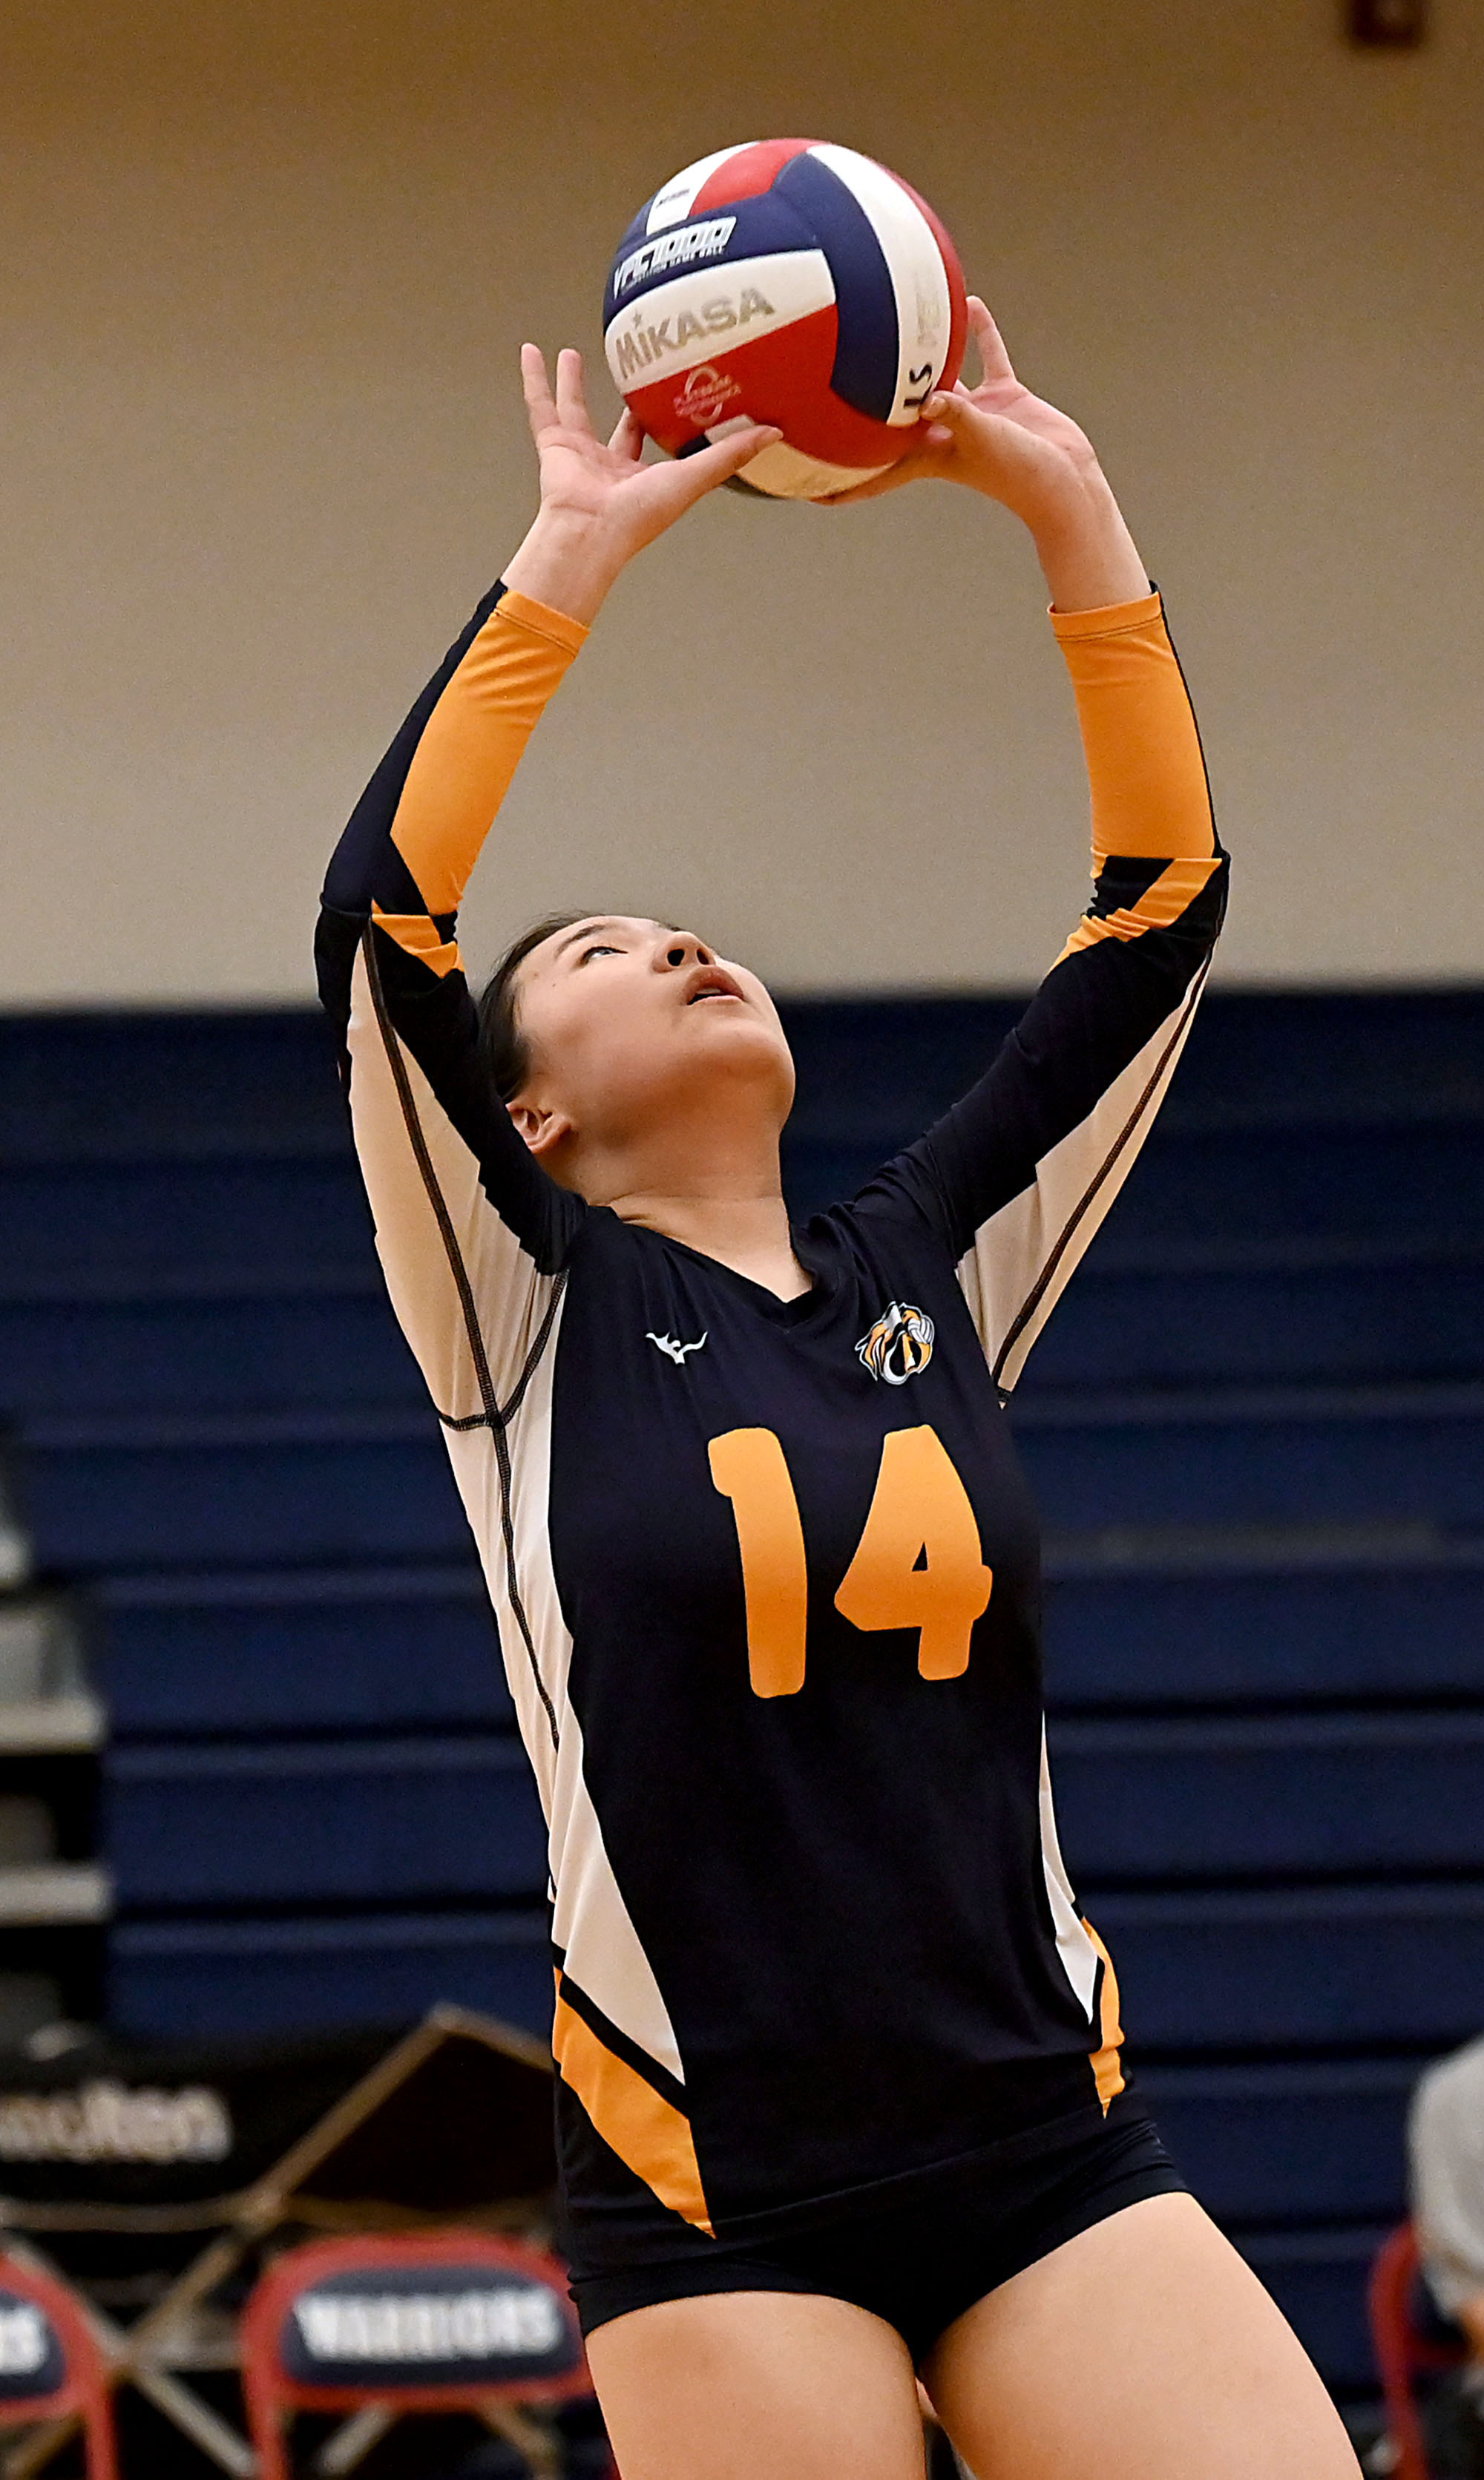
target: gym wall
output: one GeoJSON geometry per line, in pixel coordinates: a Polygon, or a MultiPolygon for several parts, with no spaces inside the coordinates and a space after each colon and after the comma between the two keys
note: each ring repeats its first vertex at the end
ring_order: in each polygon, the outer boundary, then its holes
{"type": "MultiPolygon", "coordinates": [[[[1223,969],[1249,982],[1457,979],[1484,967],[1484,714],[1476,681],[1484,482],[1478,407],[1484,380],[1484,0],[1433,0],[1433,39],[1417,54],[1355,53],[1331,0],[939,1],[799,0],[774,12],[646,0],[614,13],[499,1],[9,0],[0,65],[0,349],[7,373],[0,552],[8,652],[0,668],[0,1004],[300,998],[307,993],[313,905],[328,844],[401,712],[522,530],[534,495],[514,375],[521,335],[585,346],[607,416],[598,315],[608,250],[638,202],[679,164],[730,139],[793,132],[834,137],[889,160],[939,206],[1030,382],[1070,407],[1091,431],[1171,608],[1240,879],[1223,969]]],[[[531,752],[466,917],[471,960],[554,902],[663,911],[792,989],[1017,986],[1043,969],[1084,898],[1085,800],[1073,718],[1030,546],[997,510],[938,488],[845,512],[714,502],[625,580],[531,752]]]]}

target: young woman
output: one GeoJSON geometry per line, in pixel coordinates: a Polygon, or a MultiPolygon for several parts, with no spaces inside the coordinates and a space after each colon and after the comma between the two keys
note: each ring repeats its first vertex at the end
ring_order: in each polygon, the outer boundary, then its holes
{"type": "Polygon", "coordinates": [[[924,2469],[914,2369],[977,2480],[1335,2480],[1356,2469],[1337,2416],[1274,2306],[1185,2190],[1122,2078],[1113,1966],[1067,1887],[1052,1819],[1040,1717],[1036,1524],[1002,1409],[1035,1337],[1127,1171],[1176,1064],[1220,919],[1225,879],[1193,721],[1159,604],[1083,433],[1018,384],[985,307],[973,304],[983,383],[930,402],[919,448],[888,481],[936,474],[1011,507],[1033,534],[1076,694],[1092,785],[1096,886],[1088,913],[981,1083],[848,1204],[791,1228],[778,1176],[793,1065],[766,989],[693,933],[650,918],[575,914],[518,942],[476,1008],[453,939],[461,891],[527,738],[626,562],[777,434],[757,429],[677,463],[647,464],[627,417],[605,448],[591,430],[576,354],[522,353],[542,496],[533,528],[401,727],[330,864],[318,951],[390,1291],[433,1395],[492,1590],[517,1706],[550,1821],[564,2242],[623,2480],[910,2480],[924,2469]]]}

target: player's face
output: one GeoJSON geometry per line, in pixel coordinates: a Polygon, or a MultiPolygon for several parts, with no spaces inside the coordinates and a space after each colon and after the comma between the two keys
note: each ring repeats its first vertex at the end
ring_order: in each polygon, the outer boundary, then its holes
{"type": "Polygon", "coordinates": [[[794,1066],[776,1008],[763,983],[746,968],[723,959],[695,934],[636,917],[594,917],[553,935],[533,950],[521,970],[517,1009],[533,1058],[526,1095],[570,1118],[578,1136],[609,1144],[652,1134],[669,1110],[693,1106],[699,1095],[729,1089],[729,1099],[782,1125],[793,1098],[794,1066]]]}

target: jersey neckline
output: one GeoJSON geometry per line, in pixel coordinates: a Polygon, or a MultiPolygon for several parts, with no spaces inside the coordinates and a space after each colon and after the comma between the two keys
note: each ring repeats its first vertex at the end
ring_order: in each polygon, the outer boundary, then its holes
{"type": "Polygon", "coordinates": [[[828,1303],[830,1288],[823,1279],[824,1270],[820,1255],[809,1249],[807,1236],[798,1226],[790,1224],[790,1243],[800,1263],[811,1279],[810,1289],[786,1301],[769,1288],[715,1257],[650,1226],[635,1224],[625,1227],[643,1233],[694,1263],[772,1322],[789,1326],[805,1323],[820,1313],[828,1303]]]}

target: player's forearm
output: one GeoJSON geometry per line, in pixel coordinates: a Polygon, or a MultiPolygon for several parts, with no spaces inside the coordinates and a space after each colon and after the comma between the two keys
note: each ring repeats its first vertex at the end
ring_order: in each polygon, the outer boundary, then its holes
{"type": "Polygon", "coordinates": [[[1192,710],[1157,595],[1146,589],[1114,607],[1052,614],[1074,688],[1091,791],[1095,868],[1111,855],[1214,864],[1218,850],[1199,737],[1192,710]]]}
{"type": "Polygon", "coordinates": [[[1056,611],[1069,613],[1103,608],[1138,601],[1149,592],[1147,575],[1116,501],[1096,462],[1062,480],[1056,489],[1039,493],[1022,513],[1031,531],[1056,611]]]}
{"type": "Polygon", "coordinates": [[[584,640],[586,630],[576,616],[514,584],[507,574],[505,594],[473,642],[439,700],[412,760],[392,826],[391,840],[432,917],[456,915],[471,872],[536,725],[584,640]]]}
{"type": "Polygon", "coordinates": [[[586,635],[582,624],[558,608],[508,588],[488,597],[412,710],[372,778],[331,861],[323,895],[332,911],[399,922],[402,943],[437,955],[435,969],[447,970],[454,957],[446,934],[421,925],[456,914],[468,877],[537,720],[586,635]]]}

